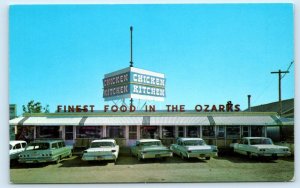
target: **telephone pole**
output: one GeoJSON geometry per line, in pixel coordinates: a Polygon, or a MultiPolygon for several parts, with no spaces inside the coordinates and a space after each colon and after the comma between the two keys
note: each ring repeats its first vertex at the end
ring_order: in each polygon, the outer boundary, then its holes
{"type": "Polygon", "coordinates": [[[281,74],[283,73],[287,74],[285,73],[289,73],[289,71],[281,71],[279,68],[279,71],[275,71],[270,73],[273,74],[278,74],[278,78],[279,90],[278,88],[279,94],[279,116],[283,115],[282,114],[282,108],[281,93],[281,81],[282,77],[281,74]]]}

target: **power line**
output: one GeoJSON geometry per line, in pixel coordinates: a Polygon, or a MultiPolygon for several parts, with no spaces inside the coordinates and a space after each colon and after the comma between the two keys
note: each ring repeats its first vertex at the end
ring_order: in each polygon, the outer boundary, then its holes
{"type": "MultiPolygon", "coordinates": [[[[289,70],[294,62],[295,61],[292,61],[289,66],[287,70],[288,73],[289,71],[289,70]]],[[[281,78],[282,80],[284,77],[287,73],[284,73],[281,78]]]]}

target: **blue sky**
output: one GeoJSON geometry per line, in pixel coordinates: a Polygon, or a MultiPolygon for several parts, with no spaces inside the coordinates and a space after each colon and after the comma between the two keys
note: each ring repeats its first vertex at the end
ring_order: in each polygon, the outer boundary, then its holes
{"type": "MultiPolygon", "coordinates": [[[[84,104],[94,104],[98,110],[102,110],[105,103],[102,97],[102,81],[104,74],[128,67],[130,58],[130,39],[129,27],[133,25],[134,66],[140,68],[164,73],[167,79],[166,88],[166,100],[162,103],[149,102],[162,108],[167,104],[185,104],[187,109],[192,109],[197,104],[225,104],[229,99],[235,104],[240,104],[242,109],[247,108],[247,95],[252,94],[252,105],[257,105],[278,100],[278,76],[270,73],[279,69],[286,70],[294,57],[294,41],[293,8],[292,4],[220,4],[216,5],[208,4],[188,5],[101,5],[11,6],[9,13],[9,102],[18,105],[18,115],[22,113],[21,106],[31,100],[40,101],[43,105],[50,104],[50,111],[55,111],[57,105],[84,104]]],[[[282,80],[282,99],[294,98],[294,64],[289,72],[282,80]]]]}

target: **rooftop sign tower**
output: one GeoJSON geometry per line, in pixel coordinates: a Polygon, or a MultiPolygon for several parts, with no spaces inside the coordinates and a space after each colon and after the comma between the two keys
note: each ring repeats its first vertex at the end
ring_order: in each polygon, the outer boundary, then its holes
{"type": "Polygon", "coordinates": [[[132,36],[133,27],[131,25],[130,30],[130,50],[131,48],[130,57],[130,66],[126,68],[106,74],[104,75],[103,84],[103,97],[105,101],[124,100],[130,97],[132,105],[132,99],[138,99],[154,101],[163,101],[166,95],[165,88],[166,80],[164,74],[146,70],[133,67],[133,63],[132,36]]]}

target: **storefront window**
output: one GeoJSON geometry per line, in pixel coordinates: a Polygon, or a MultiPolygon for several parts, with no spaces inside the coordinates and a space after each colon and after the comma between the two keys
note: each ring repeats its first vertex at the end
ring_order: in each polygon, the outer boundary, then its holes
{"type": "Polygon", "coordinates": [[[202,126],[202,133],[203,137],[215,137],[215,133],[214,126],[202,126]]]}
{"type": "Polygon", "coordinates": [[[227,138],[232,138],[236,139],[240,137],[240,126],[227,126],[226,128],[226,132],[227,138]]]}
{"type": "Polygon", "coordinates": [[[264,133],[263,126],[252,126],[251,129],[251,136],[254,137],[259,137],[264,136],[264,133]]]}
{"type": "Polygon", "coordinates": [[[110,138],[125,138],[125,126],[108,126],[107,129],[107,136],[110,138]]]}
{"type": "Polygon", "coordinates": [[[129,139],[137,139],[137,126],[129,126],[129,139]]]}
{"type": "Polygon", "coordinates": [[[249,127],[247,126],[243,126],[242,129],[243,129],[243,133],[242,136],[244,137],[248,137],[249,135],[249,127]]]}
{"type": "Polygon", "coordinates": [[[184,137],[184,127],[180,126],[182,127],[178,127],[178,137],[184,137]]]}
{"type": "Polygon", "coordinates": [[[61,134],[62,132],[60,126],[37,126],[36,129],[36,137],[41,139],[42,138],[61,138],[61,134]]]}
{"type": "Polygon", "coordinates": [[[28,144],[29,142],[34,140],[34,127],[32,126],[25,127],[21,126],[23,127],[18,126],[17,129],[16,140],[23,140],[27,142],[28,144]]]}
{"type": "Polygon", "coordinates": [[[65,126],[65,140],[73,140],[73,126],[65,126]]]}
{"type": "Polygon", "coordinates": [[[224,126],[218,126],[218,138],[224,138],[225,133],[225,129],[224,126]]]}
{"type": "Polygon", "coordinates": [[[81,127],[76,127],[76,137],[79,138],[101,138],[102,136],[102,127],[96,126],[79,126],[81,127]]]}
{"type": "Polygon", "coordinates": [[[187,133],[187,137],[200,137],[200,127],[198,126],[188,126],[186,127],[187,131],[186,129],[187,133]]]}
{"type": "Polygon", "coordinates": [[[159,137],[159,131],[158,126],[142,126],[140,132],[141,130],[141,138],[149,138],[158,139],[159,137]]]}
{"type": "Polygon", "coordinates": [[[162,137],[165,138],[174,138],[175,128],[174,126],[163,126],[162,129],[162,137]]]}

